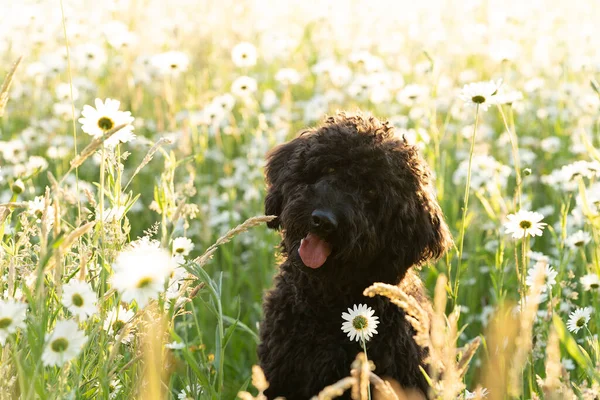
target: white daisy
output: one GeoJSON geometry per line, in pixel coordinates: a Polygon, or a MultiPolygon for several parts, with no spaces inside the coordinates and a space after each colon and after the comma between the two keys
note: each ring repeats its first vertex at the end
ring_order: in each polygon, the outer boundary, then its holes
{"type": "Polygon", "coordinates": [[[55,89],[56,96],[60,102],[66,102],[71,100],[71,89],[72,91],[74,101],[78,99],[79,95],[79,92],[76,86],[71,87],[71,85],[67,83],[58,83],[55,89]]]}
{"type": "Polygon", "coordinates": [[[202,115],[199,121],[200,124],[208,126],[214,126],[216,127],[220,125],[226,116],[226,111],[221,105],[214,103],[209,103],[201,112],[202,115]]]}
{"type": "Polygon", "coordinates": [[[181,304],[187,300],[180,292],[181,286],[186,278],[189,274],[186,269],[182,266],[185,262],[184,256],[180,254],[173,254],[173,262],[177,265],[173,271],[169,280],[165,294],[165,298],[171,302],[174,300],[176,304],[181,304]]]}
{"type": "Polygon", "coordinates": [[[138,307],[143,308],[149,301],[158,297],[159,293],[163,291],[165,286],[165,282],[169,277],[175,265],[175,263],[170,254],[166,251],[149,244],[141,244],[119,254],[113,267],[115,272],[111,281],[114,288],[121,293],[123,301],[130,303],[134,301],[137,303],[138,307]]]}
{"type": "Polygon", "coordinates": [[[518,91],[512,91],[508,92],[504,91],[502,91],[493,96],[496,104],[505,104],[512,105],[512,104],[517,102],[523,100],[523,96],[522,92],[518,91]]]}
{"type": "Polygon", "coordinates": [[[466,400],[487,398],[488,394],[489,393],[487,388],[479,388],[474,391],[475,392],[470,392],[469,390],[465,390],[464,399],[466,400]]]}
{"type": "Polygon", "coordinates": [[[44,197],[42,196],[36,196],[32,201],[28,201],[28,213],[38,218],[39,219],[41,219],[45,207],[44,206],[44,197]]]}
{"type": "Polygon", "coordinates": [[[479,82],[467,84],[464,86],[459,96],[467,105],[474,106],[479,106],[480,110],[486,111],[490,105],[495,104],[495,99],[494,95],[497,93],[502,81],[493,82],[495,81],[490,81],[488,82],[479,82]]]}
{"type": "Polygon", "coordinates": [[[544,292],[540,292],[539,296],[534,296],[533,294],[529,293],[523,297],[521,302],[514,307],[512,311],[514,316],[518,316],[522,311],[521,309],[523,305],[530,304],[532,301],[539,305],[547,301],[548,299],[548,294],[544,292]]]}
{"type": "Polygon", "coordinates": [[[132,47],[137,41],[137,35],[129,30],[127,26],[121,22],[117,21],[111,21],[103,25],[103,33],[108,43],[114,48],[118,50],[123,50],[132,47]]]}
{"type": "Polygon", "coordinates": [[[541,252],[531,251],[532,250],[528,251],[528,256],[530,260],[537,262],[541,262],[550,263],[551,261],[550,257],[546,255],[541,252]]]}
{"type": "MultiPolygon", "coordinates": [[[[72,119],[73,115],[72,111],[72,107],[70,103],[65,102],[63,103],[54,103],[53,106],[53,114],[57,117],[62,120],[69,121],[72,119]]],[[[77,110],[76,112],[76,117],[77,115],[77,110]]]]}
{"type": "Polygon", "coordinates": [[[169,51],[155,55],[150,59],[150,63],[154,69],[159,75],[168,76],[176,76],[188,69],[189,65],[189,57],[185,53],[177,51],[169,51]]]}
{"type": "Polygon", "coordinates": [[[542,292],[544,292],[548,289],[551,289],[556,282],[556,278],[558,274],[557,271],[546,262],[544,261],[538,261],[533,267],[529,268],[528,273],[526,279],[526,286],[533,286],[538,273],[542,273],[544,277],[544,285],[542,288],[542,292]]]}
{"type": "Polygon", "coordinates": [[[580,282],[582,285],[585,291],[598,291],[600,288],[600,278],[597,274],[593,273],[591,274],[587,274],[580,278],[580,282]]]}
{"type": "Polygon", "coordinates": [[[400,104],[408,107],[412,107],[417,104],[421,103],[428,98],[429,94],[429,88],[423,85],[413,84],[408,84],[396,94],[396,99],[400,104]]]}
{"type": "Polygon", "coordinates": [[[591,235],[587,232],[580,230],[575,233],[569,236],[566,241],[567,246],[572,249],[576,249],[584,246],[588,244],[592,239],[591,235]]]}
{"type": "MultiPolygon", "coordinates": [[[[45,200],[44,196],[36,196],[33,201],[27,202],[28,206],[27,213],[35,217],[37,223],[41,223],[42,218],[45,207],[45,200]]],[[[54,219],[54,207],[49,203],[47,210],[47,218],[49,227],[53,225],[54,219]]]]}
{"type": "Polygon", "coordinates": [[[183,237],[178,237],[173,240],[172,250],[174,255],[188,256],[191,251],[193,250],[194,246],[193,242],[189,238],[183,237]]]}
{"type": "Polygon", "coordinates": [[[568,371],[574,370],[576,368],[575,364],[572,359],[567,358],[563,358],[561,361],[562,366],[568,371]]]}
{"type": "Polygon", "coordinates": [[[567,323],[567,327],[570,332],[576,333],[585,326],[586,326],[590,319],[593,309],[590,307],[586,307],[584,308],[578,308],[570,314],[569,319],[567,323]]]}
{"type": "Polygon", "coordinates": [[[228,93],[215,97],[212,101],[212,105],[213,103],[225,111],[231,111],[235,105],[236,101],[235,97],[228,93]]]}
{"type": "Polygon", "coordinates": [[[374,335],[378,333],[376,329],[377,325],[379,324],[378,317],[374,316],[374,310],[363,304],[358,305],[354,305],[353,308],[349,308],[347,314],[346,312],[342,313],[342,317],[345,321],[342,325],[342,330],[347,334],[351,341],[355,340],[358,341],[362,340],[367,341],[374,335]]]}
{"type": "Polygon", "coordinates": [[[117,379],[112,379],[109,383],[109,399],[116,399],[122,389],[122,385],[120,381],[117,379]]]}
{"type": "Polygon", "coordinates": [[[13,164],[24,162],[27,158],[27,153],[26,144],[21,140],[17,139],[6,142],[0,142],[0,151],[4,159],[9,162],[13,164]]]}
{"type": "Polygon", "coordinates": [[[179,392],[177,396],[179,400],[193,400],[199,398],[199,397],[203,392],[202,386],[198,384],[191,385],[193,386],[187,385],[184,389],[179,392]]]}
{"type": "Polygon", "coordinates": [[[82,117],[78,120],[82,125],[82,130],[86,133],[94,137],[100,137],[106,132],[117,126],[124,124],[128,124],[105,141],[105,144],[110,147],[114,147],[119,143],[126,143],[134,139],[135,135],[132,133],[133,129],[132,123],[134,119],[129,111],[119,111],[120,101],[107,98],[104,102],[97,98],[95,101],[95,108],[85,104],[81,113],[82,117]]]}
{"type": "Polygon", "coordinates": [[[256,47],[252,44],[247,42],[243,42],[238,44],[232,49],[231,56],[233,61],[236,66],[241,67],[251,67],[255,65],[257,61],[257,52],[256,47]]]}
{"type": "Polygon", "coordinates": [[[506,229],[505,233],[512,234],[512,237],[516,239],[522,238],[528,235],[533,236],[542,236],[542,230],[547,223],[539,222],[544,218],[542,214],[535,212],[521,210],[515,214],[511,214],[507,216],[508,221],[503,225],[506,229]]]}
{"type": "Polygon", "coordinates": [[[86,69],[96,71],[100,71],[106,62],[107,58],[106,52],[104,48],[95,44],[89,43],[85,43],[77,46],[73,48],[73,58],[75,63],[83,69],[86,69]]]}
{"type": "Polygon", "coordinates": [[[118,307],[109,311],[103,324],[103,329],[110,335],[116,336],[122,335],[120,341],[125,344],[130,342],[133,338],[133,331],[130,327],[127,332],[123,334],[122,330],[126,323],[127,323],[134,317],[135,313],[131,310],[126,310],[123,306],[119,305],[118,307]]]}
{"type": "MultiPolygon", "coordinates": [[[[115,222],[121,220],[125,214],[126,210],[124,206],[119,206],[117,207],[113,207],[104,209],[102,213],[102,217],[104,222],[115,222]]],[[[100,217],[100,210],[98,207],[96,210],[96,215],[99,220],[100,217]]]]}
{"type": "Polygon", "coordinates": [[[185,348],[185,344],[181,342],[178,342],[174,341],[174,342],[166,344],[165,347],[169,349],[176,350],[182,349],[185,348]]]}
{"type": "Polygon", "coordinates": [[[84,332],[78,329],[78,323],[72,320],[65,320],[57,322],[53,332],[47,337],[46,344],[42,357],[43,364],[46,366],[61,366],[67,362],[77,357],[85,344],[87,339],[84,332]]]}
{"type": "Polygon", "coordinates": [[[80,318],[80,320],[84,320],[97,312],[97,296],[88,283],[73,278],[69,283],[63,286],[62,304],[74,315],[80,318]]]}
{"type": "Polygon", "coordinates": [[[296,69],[290,68],[282,68],[276,73],[275,78],[277,81],[284,85],[294,85],[300,82],[300,75],[296,69]]]}
{"type": "Polygon", "coordinates": [[[25,327],[25,321],[27,308],[27,304],[19,302],[13,299],[9,299],[7,300],[0,300],[0,345],[4,345],[8,336],[14,333],[19,329],[25,327]]]}
{"type": "Polygon", "coordinates": [[[241,76],[236,79],[232,84],[231,88],[231,92],[235,95],[241,97],[248,97],[257,90],[257,83],[255,79],[247,76],[241,76]]]}

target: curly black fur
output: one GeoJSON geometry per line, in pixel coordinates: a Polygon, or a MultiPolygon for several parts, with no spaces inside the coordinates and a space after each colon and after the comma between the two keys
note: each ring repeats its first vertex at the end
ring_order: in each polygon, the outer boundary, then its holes
{"type": "Polygon", "coordinates": [[[286,258],[264,303],[264,319],[260,328],[261,343],[258,350],[260,363],[270,384],[267,397],[285,396],[288,400],[309,398],[325,387],[348,375],[352,361],[361,348],[358,342],[351,342],[341,329],[343,312],[355,304],[366,304],[373,308],[380,321],[378,332],[367,344],[368,357],[375,363],[377,375],[393,378],[405,388],[417,388],[426,393],[427,385],[420,368],[425,351],[414,342],[413,332],[402,311],[383,297],[367,298],[361,293],[374,282],[401,284],[424,302],[428,301],[417,276],[408,272],[411,267],[440,257],[451,246],[451,238],[432,188],[430,171],[415,147],[394,136],[393,129],[370,115],[338,113],[319,127],[302,132],[297,138],[274,149],[267,157],[266,178],[268,189],[265,204],[266,214],[279,216],[268,227],[283,230],[282,253],[286,258]],[[301,240],[310,232],[316,233],[331,245],[332,251],[323,266],[317,269],[307,268],[298,254],[301,240]],[[334,213],[338,227],[331,233],[315,232],[311,224],[311,214],[318,209],[334,213]]]}

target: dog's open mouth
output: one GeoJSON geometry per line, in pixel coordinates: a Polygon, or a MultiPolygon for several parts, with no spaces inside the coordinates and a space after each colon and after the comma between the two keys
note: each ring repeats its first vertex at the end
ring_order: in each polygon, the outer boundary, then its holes
{"type": "Polygon", "coordinates": [[[305,238],[301,240],[300,246],[298,251],[303,263],[310,268],[316,269],[322,266],[326,262],[327,258],[331,253],[331,245],[313,233],[309,233],[305,238]]]}

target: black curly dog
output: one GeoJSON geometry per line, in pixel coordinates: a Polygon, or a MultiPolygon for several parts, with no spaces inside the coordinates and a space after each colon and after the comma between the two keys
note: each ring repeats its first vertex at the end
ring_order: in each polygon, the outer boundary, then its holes
{"type": "Polygon", "coordinates": [[[341,329],[343,312],[355,304],[368,304],[380,319],[377,333],[367,344],[367,354],[376,366],[375,374],[395,380],[403,387],[417,389],[426,394],[428,386],[420,369],[426,349],[420,348],[413,339],[413,330],[405,318],[403,311],[383,297],[366,298],[362,291],[375,282],[402,284],[423,302],[428,301],[416,274],[407,273],[411,267],[438,258],[451,246],[452,240],[432,188],[430,171],[415,147],[396,137],[391,126],[367,115],[339,113],[317,128],[304,131],[295,139],[274,149],[267,157],[266,178],[268,189],[265,201],[266,214],[279,216],[269,223],[269,228],[282,229],[281,251],[286,258],[264,303],[264,318],[260,327],[259,360],[270,386],[266,393],[267,397],[285,396],[288,400],[307,399],[349,374],[352,362],[361,348],[359,342],[352,342],[341,329]]]}

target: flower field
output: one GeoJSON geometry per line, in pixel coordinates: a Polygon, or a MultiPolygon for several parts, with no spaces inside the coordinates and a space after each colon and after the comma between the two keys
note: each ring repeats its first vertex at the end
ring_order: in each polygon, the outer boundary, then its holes
{"type": "MultiPolygon", "coordinates": [[[[256,365],[261,303],[277,269],[279,234],[266,228],[264,168],[265,153],[338,110],[369,112],[394,126],[396,135],[417,146],[435,174],[437,196],[455,241],[454,250],[419,272],[434,302],[431,321],[422,307],[394,288],[376,284],[367,294],[388,296],[415,321],[416,341],[429,346],[431,399],[596,399],[600,397],[600,247],[600,3],[591,0],[343,1],[208,0],[0,1],[0,304],[0,399],[234,399],[261,399],[266,383],[256,365]]],[[[377,316],[363,306],[351,304],[338,322],[361,353],[367,336],[377,335],[377,316]]],[[[360,354],[355,371],[341,385],[351,386],[354,398],[367,398],[357,386],[368,360],[360,354]]],[[[334,398],[335,388],[325,389],[319,398],[334,398]]],[[[388,398],[408,399],[399,391],[388,398]]]]}

